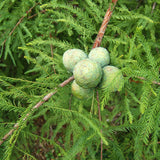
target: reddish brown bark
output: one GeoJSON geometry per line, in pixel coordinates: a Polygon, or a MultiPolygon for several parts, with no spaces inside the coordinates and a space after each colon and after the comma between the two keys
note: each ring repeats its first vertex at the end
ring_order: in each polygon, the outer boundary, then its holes
{"type": "Polygon", "coordinates": [[[95,41],[92,48],[95,48],[100,46],[102,39],[104,35],[106,29],[111,17],[116,4],[118,0],[113,0],[111,1],[113,2],[111,3],[110,2],[110,4],[108,9],[104,17],[104,19],[99,31],[95,41]],[[113,3],[113,5],[114,3],[113,8],[111,6],[112,4],[113,3]]]}
{"type": "Polygon", "coordinates": [[[109,9],[107,11],[102,24],[99,31],[95,41],[93,45],[93,48],[99,47],[101,43],[103,37],[108,24],[112,14],[111,7],[109,7],[109,9]]]}

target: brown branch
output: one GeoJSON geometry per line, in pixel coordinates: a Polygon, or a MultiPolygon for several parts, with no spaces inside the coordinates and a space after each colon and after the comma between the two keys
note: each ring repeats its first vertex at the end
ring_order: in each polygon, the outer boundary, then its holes
{"type": "MultiPolygon", "coordinates": [[[[31,19],[39,14],[36,14],[38,13],[34,14],[33,15],[28,17],[28,19],[31,19]]],[[[47,10],[44,10],[40,11],[40,13],[45,13],[46,11],[47,10]]]]}
{"type": "MultiPolygon", "coordinates": [[[[154,84],[160,85],[160,82],[152,81],[153,85],[154,84]]],[[[147,80],[143,77],[138,77],[136,78],[143,80],[147,80]]]]}
{"type": "Polygon", "coordinates": [[[116,4],[118,0],[112,0],[112,4],[113,2],[114,4],[113,8],[111,8],[111,2],[108,9],[106,13],[102,24],[99,31],[95,41],[92,48],[95,48],[100,46],[102,39],[104,35],[106,29],[111,17],[116,4]]]}
{"type": "MultiPolygon", "coordinates": [[[[136,81],[131,78],[130,77],[130,82],[140,83],[144,83],[141,81],[136,81]]],[[[154,81],[150,82],[153,84],[160,85],[160,82],[154,81]]],[[[146,80],[144,77],[136,77],[137,79],[146,80]]]]}
{"type": "MultiPolygon", "coordinates": [[[[12,35],[15,30],[22,21],[28,14],[29,13],[33,10],[32,9],[36,7],[39,3],[36,3],[36,4],[27,11],[26,10],[26,15],[22,16],[12,30],[9,34],[8,37],[12,35]]],[[[3,46],[6,42],[8,38],[6,38],[2,43],[3,46]]]]}
{"type": "MultiPolygon", "coordinates": [[[[98,91],[97,92],[97,97],[98,109],[99,121],[101,122],[102,121],[100,107],[100,103],[98,91]]],[[[103,142],[101,138],[101,160],[103,159],[103,142]]],[[[102,133],[102,128],[101,130],[101,135],[102,133]]]]}
{"type": "Polygon", "coordinates": [[[153,5],[152,9],[151,14],[153,14],[153,12],[156,6],[156,2],[154,2],[153,5]]]}
{"type": "Polygon", "coordinates": [[[100,123],[102,121],[100,109],[100,104],[98,90],[97,93],[97,97],[98,109],[99,119],[100,123]]]}
{"type": "Polygon", "coordinates": [[[152,81],[153,85],[154,84],[160,85],[160,82],[152,81]]]}
{"type": "MultiPolygon", "coordinates": [[[[31,112],[27,113],[24,119],[22,120],[25,121],[34,110],[39,108],[42,104],[49,100],[55,93],[56,95],[57,89],[58,88],[55,88],[55,92],[52,92],[48,94],[40,101],[31,109],[31,112]]],[[[100,31],[106,32],[105,31],[106,28],[105,25],[107,26],[108,23],[110,18],[111,18],[111,15],[112,12],[110,6],[109,9],[106,11],[110,13],[106,13],[106,14],[100,29],[100,31]],[[107,18],[108,22],[106,24],[106,20],[107,18]],[[108,19],[106,16],[110,16],[108,19]]],[[[1,139],[0,144],[0,145],[11,135],[12,135],[13,132],[19,127],[19,123],[16,123],[13,128],[14,129],[12,129],[1,139]]],[[[98,42],[97,39],[98,38],[96,38],[93,48],[97,46],[101,46],[100,45],[101,42],[104,34],[103,32],[103,36],[101,33],[99,36],[98,35],[96,36],[99,37],[98,42]]],[[[70,82],[74,80],[74,77],[72,76],[66,80],[59,85],[58,87],[63,87],[69,83],[70,82]]],[[[21,20],[15,28],[18,26],[23,19],[25,17],[22,17],[21,20]]],[[[27,12],[27,13],[31,12],[31,9],[27,12]]],[[[114,3],[114,7],[116,3],[112,2],[114,3]]],[[[14,28],[13,32],[15,30],[14,28]]]]}

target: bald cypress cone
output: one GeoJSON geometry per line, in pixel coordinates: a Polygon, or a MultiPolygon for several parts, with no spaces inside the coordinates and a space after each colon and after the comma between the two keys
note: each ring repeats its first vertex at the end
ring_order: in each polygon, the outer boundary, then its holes
{"type": "Polygon", "coordinates": [[[66,51],[63,55],[63,63],[65,67],[68,71],[73,72],[73,70],[76,64],[80,61],[87,58],[87,54],[83,51],[79,49],[70,49],[66,51]]]}
{"type": "Polygon", "coordinates": [[[80,86],[74,81],[76,80],[74,80],[71,86],[72,94],[79,99],[90,99],[93,95],[93,90],[94,89],[90,88],[87,89],[80,86]]]}
{"type": "Polygon", "coordinates": [[[84,88],[93,88],[97,86],[100,81],[102,77],[102,69],[99,64],[89,59],[86,59],[82,60],[78,63],[77,64],[74,69],[73,73],[75,80],[77,84],[84,88]]]}
{"type": "Polygon", "coordinates": [[[122,89],[124,82],[123,76],[121,70],[119,68],[112,66],[105,66],[103,69],[103,76],[102,80],[100,84],[100,88],[104,89],[107,88],[112,92],[119,91],[122,89]]]}

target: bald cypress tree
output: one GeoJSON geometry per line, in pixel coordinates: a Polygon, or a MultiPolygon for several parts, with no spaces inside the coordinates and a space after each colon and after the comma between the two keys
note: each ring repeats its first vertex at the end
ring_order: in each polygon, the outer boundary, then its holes
{"type": "Polygon", "coordinates": [[[95,88],[93,96],[90,100],[80,100],[71,94],[72,74],[65,69],[62,59],[63,54],[66,50],[74,48],[82,49],[87,55],[92,48],[106,12],[111,4],[111,9],[116,1],[89,0],[79,1],[72,0],[68,1],[61,0],[47,1],[40,0],[34,1],[3,0],[0,4],[0,96],[0,155],[1,159],[15,160],[20,159],[62,159],[66,160],[75,159],[102,159],[117,160],[122,159],[151,160],[160,158],[159,148],[160,100],[160,84],[159,73],[160,59],[159,52],[160,34],[159,1],[132,1],[124,0],[118,1],[115,8],[106,30],[100,46],[105,48],[109,51],[111,60],[109,65],[115,66],[122,71],[124,79],[124,87],[119,91],[111,92],[106,88],[103,89],[95,88]],[[69,81],[64,81],[70,77],[69,81]]]}

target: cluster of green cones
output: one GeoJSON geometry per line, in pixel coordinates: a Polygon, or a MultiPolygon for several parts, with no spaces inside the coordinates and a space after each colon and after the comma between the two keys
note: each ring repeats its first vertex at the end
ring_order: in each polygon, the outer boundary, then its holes
{"type": "Polygon", "coordinates": [[[120,69],[114,66],[109,65],[110,61],[110,57],[109,53],[106,48],[101,47],[97,47],[97,48],[92,49],[88,55],[83,51],[79,49],[70,49],[66,51],[63,55],[63,63],[65,67],[68,71],[73,73],[74,77],[75,80],[73,82],[71,86],[72,94],[76,97],[80,99],[88,99],[92,97],[93,95],[94,90],[97,86],[100,89],[106,89],[110,92],[120,91],[123,87],[124,81],[122,73],[120,69]]]}

